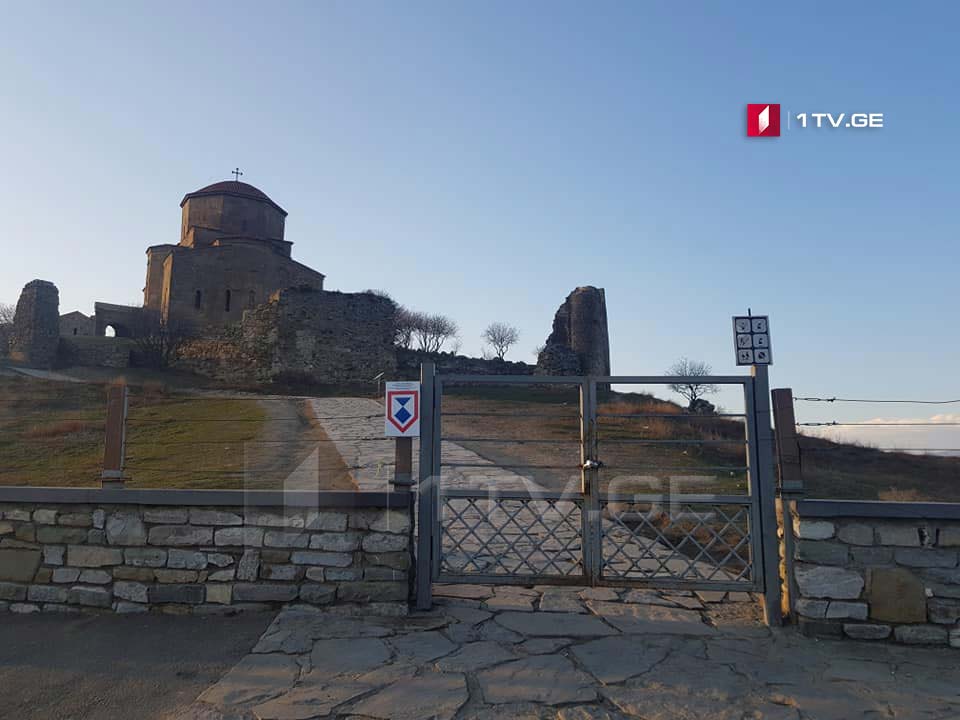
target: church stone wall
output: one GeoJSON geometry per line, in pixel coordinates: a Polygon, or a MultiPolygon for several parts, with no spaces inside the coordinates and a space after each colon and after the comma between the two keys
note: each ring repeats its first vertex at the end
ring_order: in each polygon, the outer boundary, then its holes
{"type": "Polygon", "coordinates": [[[182,211],[182,222],[181,241],[186,245],[196,243],[197,248],[208,244],[216,237],[225,236],[241,236],[265,239],[282,239],[284,235],[285,216],[282,212],[266,202],[223,194],[188,198],[185,202],[182,211]],[[214,234],[198,232],[193,233],[191,242],[188,238],[193,227],[199,230],[215,230],[214,234]]]}
{"type": "Polygon", "coordinates": [[[9,343],[10,348],[9,355],[12,361],[36,368],[49,369],[55,366],[60,335],[59,291],[52,282],[41,280],[33,280],[25,286],[19,299],[9,343]]]}
{"type": "Polygon", "coordinates": [[[346,293],[322,291],[307,287],[297,287],[277,292],[266,304],[244,313],[242,322],[220,337],[203,339],[188,343],[183,349],[178,363],[181,367],[228,382],[241,383],[301,382],[333,385],[366,382],[381,372],[394,373],[398,364],[393,344],[395,307],[391,301],[370,293],[346,293]]]}

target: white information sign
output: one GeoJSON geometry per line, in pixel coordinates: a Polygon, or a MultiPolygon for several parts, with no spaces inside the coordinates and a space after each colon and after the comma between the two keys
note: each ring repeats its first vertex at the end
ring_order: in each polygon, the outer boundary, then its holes
{"type": "Polygon", "coordinates": [[[767,316],[734,316],[733,321],[734,336],[737,365],[772,365],[772,353],[769,329],[769,321],[767,316]]]}
{"type": "Polygon", "coordinates": [[[420,382],[386,382],[385,387],[385,437],[420,437],[420,382]]]}

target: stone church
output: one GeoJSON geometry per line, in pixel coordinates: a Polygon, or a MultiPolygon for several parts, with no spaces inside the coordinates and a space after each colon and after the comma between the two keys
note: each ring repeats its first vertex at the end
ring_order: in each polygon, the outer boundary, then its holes
{"type": "Polygon", "coordinates": [[[292,258],[292,243],[283,237],[287,212],[258,188],[239,181],[224,181],[207,186],[185,195],[181,203],[182,217],[179,243],[152,246],[147,249],[147,267],[143,309],[104,303],[96,303],[96,335],[103,335],[109,325],[120,336],[135,336],[147,317],[159,317],[165,323],[182,331],[196,333],[208,327],[219,327],[241,320],[243,312],[265,303],[278,290],[294,287],[323,290],[324,275],[292,258]]]}

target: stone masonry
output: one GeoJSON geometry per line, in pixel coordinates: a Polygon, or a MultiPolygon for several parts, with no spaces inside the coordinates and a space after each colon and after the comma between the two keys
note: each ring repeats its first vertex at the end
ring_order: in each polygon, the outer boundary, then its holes
{"type": "Polygon", "coordinates": [[[795,586],[797,590],[794,606],[800,625],[810,634],[840,636],[863,640],[889,640],[904,644],[945,645],[960,648],[960,519],[897,518],[896,507],[911,504],[889,503],[857,503],[853,505],[874,505],[890,511],[890,517],[821,517],[817,509],[825,501],[802,501],[793,517],[795,586]]]}
{"type": "Polygon", "coordinates": [[[607,315],[604,289],[589,286],[575,288],[566,299],[555,315],[552,330],[538,358],[537,375],[610,375],[610,354],[607,315]]]}
{"type": "Polygon", "coordinates": [[[51,282],[42,280],[33,280],[24,287],[18,302],[12,331],[9,338],[9,355],[11,361],[36,368],[49,369],[55,366],[60,335],[59,292],[56,286],[51,282]]]}
{"type": "Polygon", "coordinates": [[[289,605],[334,606],[339,612],[406,615],[410,573],[409,519],[408,508],[365,507],[348,508],[163,506],[148,505],[0,503],[0,609],[18,613],[91,611],[188,613],[203,614],[274,609],[289,605]]]}

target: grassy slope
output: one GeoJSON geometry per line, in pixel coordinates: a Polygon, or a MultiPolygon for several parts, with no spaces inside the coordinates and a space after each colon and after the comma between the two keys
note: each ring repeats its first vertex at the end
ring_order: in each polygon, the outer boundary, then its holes
{"type": "MultiPolygon", "coordinates": [[[[337,454],[301,406],[294,402],[286,403],[282,440],[276,440],[263,400],[178,396],[149,385],[132,387],[127,438],[127,470],[129,487],[238,488],[242,487],[279,488],[290,471],[308,454],[317,449],[331,487],[343,488],[346,470],[337,454]]],[[[58,383],[5,374],[0,376],[0,485],[97,486],[102,461],[105,414],[105,385],[88,383],[58,383]]]]}

